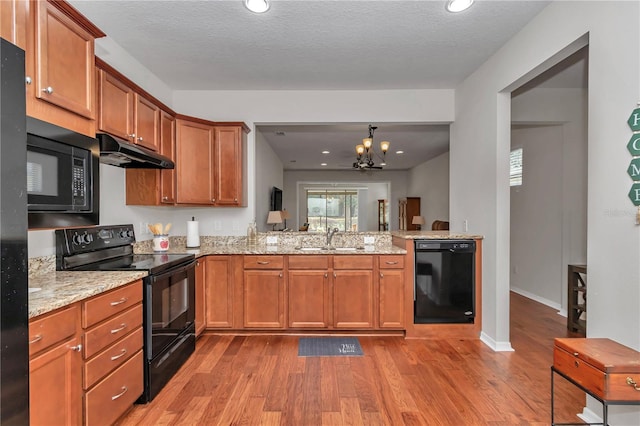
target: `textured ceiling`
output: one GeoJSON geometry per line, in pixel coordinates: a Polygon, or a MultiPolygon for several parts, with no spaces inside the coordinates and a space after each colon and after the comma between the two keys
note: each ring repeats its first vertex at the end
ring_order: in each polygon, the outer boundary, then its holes
{"type": "Polygon", "coordinates": [[[372,89],[453,88],[479,66],[547,5],[548,1],[478,1],[464,13],[452,14],[445,10],[446,1],[345,1],[275,0],[266,14],[254,14],[245,9],[242,1],[181,1],[73,0],[69,2],[174,90],[239,89],[372,89]]]}
{"type": "MultiPolygon", "coordinates": [[[[415,0],[411,1],[388,0],[384,1],[275,0],[266,14],[254,14],[244,8],[242,0],[131,1],[127,0],[72,0],[68,1],[173,90],[313,90],[346,89],[353,90],[454,88],[492,55],[550,2],[522,0],[503,1],[479,0],[467,11],[457,14],[445,12],[446,1],[415,0]]],[[[261,126],[257,128],[281,159],[286,169],[351,169],[355,156],[354,147],[367,133],[367,122],[341,125],[291,126],[261,126]],[[323,148],[332,152],[328,155],[321,155],[323,148]]],[[[448,150],[449,136],[448,125],[400,125],[389,123],[371,123],[378,126],[373,143],[386,139],[392,142],[385,169],[408,169],[448,150]],[[403,156],[395,155],[398,148],[406,151],[403,156]]],[[[550,87],[581,87],[585,85],[583,64],[574,64],[557,76],[551,76],[539,83],[550,87]]]]}

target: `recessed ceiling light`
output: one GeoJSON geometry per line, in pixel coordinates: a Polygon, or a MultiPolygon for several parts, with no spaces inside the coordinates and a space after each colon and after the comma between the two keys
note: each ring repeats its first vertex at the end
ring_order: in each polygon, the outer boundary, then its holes
{"type": "Polygon", "coordinates": [[[446,4],[446,9],[450,12],[454,13],[461,12],[467,9],[473,4],[474,0],[451,0],[446,4]]]}
{"type": "Polygon", "coordinates": [[[244,4],[247,9],[255,13],[263,13],[269,10],[270,6],[270,4],[268,0],[244,0],[244,4]]]}
{"type": "Polygon", "coordinates": [[[325,150],[321,152],[323,153],[321,154],[328,154],[331,152],[327,150],[325,150]]]}
{"type": "Polygon", "coordinates": [[[404,154],[404,151],[400,150],[395,152],[397,153],[395,154],[404,154]]]}
{"type": "Polygon", "coordinates": [[[327,166],[327,163],[321,163],[321,166],[327,166]]]}

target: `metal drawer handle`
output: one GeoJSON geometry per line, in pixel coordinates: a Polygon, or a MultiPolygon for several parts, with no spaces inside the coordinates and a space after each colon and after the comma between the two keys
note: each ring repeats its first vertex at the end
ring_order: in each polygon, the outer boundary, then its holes
{"type": "Polygon", "coordinates": [[[125,386],[124,386],[120,389],[122,389],[122,392],[118,394],[111,397],[112,401],[117,399],[124,395],[128,390],[129,389],[125,386]]]}
{"type": "Polygon", "coordinates": [[[122,323],[120,327],[115,329],[112,329],[111,332],[113,334],[115,334],[127,328],[127,324],[126,323],[122,323]]]}
{"type": "Polygon", "coordinates": [[[82,345],[80,344],[75,346],[70,347],[70,348],[72,351],[81,352],[82,348],[82,345]]]}
{"type": "Polygon", "coordinates": [[[43,339],[42,335],[36,335],[34,339],[29,341],[29,344],[31,344],[35,343],[43,339]]]}
{"type": "Polygon", "coordinates": [[[389,265],[394,265],[398,264],[398,261],[386,261],[385,263],[389,265]]]}
{"type": "Polygon", "coordinates": [[[627,377],[626,379],[626,383],[631,386],[637,391],[640,391],[640,387],[631,377],[627,377]]]}
{"type": "Polygon", "coordinates": [[[110,359],[113,361],[114,361],[124,356],[127,352],[127,350],[126,349],[122,349],[121,353],[117,355],[112,356],[110,359]]]}
{"type": "Polygon", "coordinates": [[[124,303],[129,299],[125,297],[124,297],[119,300],[120,301],[112,302],[109,304],[112,306],[116,306],[124,303]]]}
{"type": "Polygon", "coordinates": [[[271,262],[267,261],[258,261],[256,262],[260,265],[267,265],[271,262]]]}

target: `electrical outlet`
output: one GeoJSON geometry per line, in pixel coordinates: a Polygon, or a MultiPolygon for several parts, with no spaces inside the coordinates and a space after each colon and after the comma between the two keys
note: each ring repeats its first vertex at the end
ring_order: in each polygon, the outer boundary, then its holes
{"type": "Polygon", "coordinates": [[[148,227],[148,223],[146,222],[140,222],[140,235],[151,235],[151,233],[148,227]]]}
{"type": "Polygon", "coordinates": [[[468,220],[465,219],[463,222],[463,228],[464,232],[467,232],[468,230],[468,220]]]}
{"type": "Polygon", "coordinates": [[[278,237],[276,236],[267,236],[266,241],[267,245],[274,245],[278,243],[278,237]]]}
{"type": "Polygon", "coordinates": [[[373,236],[364,236],[364,244],[367,245],[371,245],[375,243],[375,237],[373,236]]]}

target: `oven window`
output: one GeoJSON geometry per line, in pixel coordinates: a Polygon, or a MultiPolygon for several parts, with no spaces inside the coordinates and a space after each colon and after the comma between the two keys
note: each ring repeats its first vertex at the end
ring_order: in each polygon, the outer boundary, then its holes
{"type": "Polygon", "coordinates": [[[181,280],[162,290],[162,307],[160,311],[162,317],[161,320],[158,324],[154,324],[163,328],[169,327],[173,322],[179,319],[181,315],[186,314],[188,307],[188,281],[186,277],[181,280]]]}

